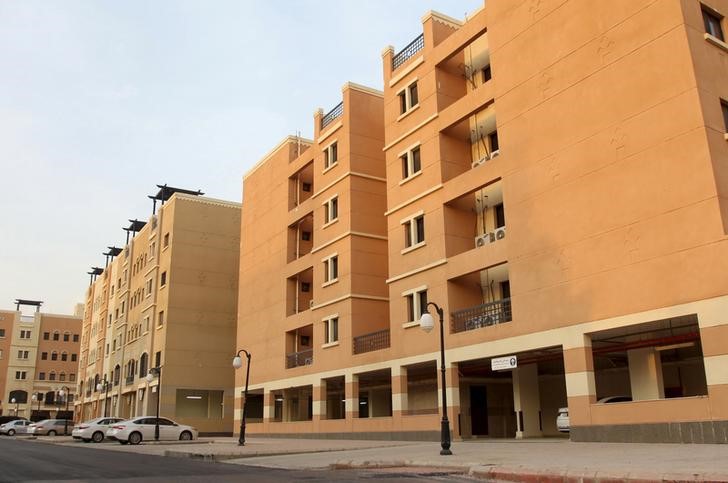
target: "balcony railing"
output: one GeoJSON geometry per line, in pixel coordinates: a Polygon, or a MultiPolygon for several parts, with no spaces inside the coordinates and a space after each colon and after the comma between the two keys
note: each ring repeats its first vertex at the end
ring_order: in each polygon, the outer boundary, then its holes
{"type": "Polygon", "coordinates": [[[393,56],[392,61],[392,70],[396,69],[403,64],[414,55],[421,50],[424,46],[424,34],[421,34],[399,52],[393,56]]]}
{"type": "Polygon", "coordinates": [[[92,393],[91,389],[87,389],[86,393],[86,397],[90,397],[92,393]]]}
{"type": "Polygon", "coordinates": [[[301,366],[310,365],[313,363],[313,349],[309,349],[303,351],[286,354],[286,368],[292,368],[301,366]]]}
{"type": "Polygon", "coordinates": [[[343,101],[342,101],[326,114],[322,117],[321,122],[321,128],[322,130],[337,118],[343,114],[343,101]]]}
{"type": "Polygon", "coordinates": [[[451,313],[451,331],[455,333],[473,330],[498,324],[511,321],[512,320],[511,307],[511,300],[508,298],[499,301],[483,304],[465,309],[456,311],[451,313]]]}
{"type": "Polygon", "coordinates": [[[131,385],[134,381],[134,376],[127,376],[125,380],[125,385],[131,385]]]}
{"type": "Polygon", "coordinates": [[[390,347],[390,333],[389,329],[387,329],[359,336],[353,338],[353,354],[359,354],[373,351],[383,349],[390,347]]]}

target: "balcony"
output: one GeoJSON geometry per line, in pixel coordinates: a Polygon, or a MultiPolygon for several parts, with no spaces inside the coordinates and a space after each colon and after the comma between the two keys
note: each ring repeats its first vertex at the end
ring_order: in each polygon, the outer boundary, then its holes
{"type": "Polygon", "coordinates": [[[321,132],[330,124],[336,119],[342,116],[343,112],[343,101],[342,101],[327,113],[321,118],[321,132]]]}
{"type": "Polygon", "coordinates": [[[309,267],[301,272],[287,278],[286,291],[287,300],[286,307],[286,316],[292,316],[308,310],[313,306],[313,268],[309,267]]]}
{"type": "Polygon", "coordinates": [[[125,380],[125,385],[128,385],[126,386],[133,384],[135,378],[133,377],[135,376],[127,376],[125,380]]]}
{"type": "Polygon", "coordinates": [[[392,58],[392,72],[401,66],[418,52],[424,48],[424,33],[417,37],[399,52],[395,54],[392,58]]]}
{"type": "Polygon", "coordinates": [[[313,362],[313,349],[308,349],[302,351],[286,354],[286,368],[288,369],[302,366],[311,365],[313,362]]]}
{"type": "Polygon", "coordinates": [[[359,354],[384,349],[390,347],[390,329],[386,329],[359,336],[353,338],[353,343],[352,350],[353,354],[359,354]]]}
{"type": "Polygon", "coordinates": [[[498,301],[483,304],[456,311],[451,313],[451,332],[456,333],[468,331],[512,321],[511,306],[511,298],[506,298],[498,301]]]}

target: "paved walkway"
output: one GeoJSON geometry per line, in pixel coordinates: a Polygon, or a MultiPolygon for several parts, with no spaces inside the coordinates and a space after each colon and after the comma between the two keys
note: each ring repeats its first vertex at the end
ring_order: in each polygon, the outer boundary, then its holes
{"type": "Polygon", "coordinates": [[[551,481],[719,481],[728,482],[728,445],[599,443],[575,443],[564,439],[515,441],[511,440],[484,440],[453,443],[453,456],[439,456],[439,443],[383,441],[292,439],[256,438],[249,439],[246,447],[239,447],[233,438],[202,439],[193,443],[148,444],[137,446],[123,446],[116,443],[93,445],[69,442],[61,443],[61,438],[56,438],[53,442],[120,451],[214,460],[226,463],[275,468],[298,469],[400,467],[404,466],[425,467],[456,467],[477,477],[507,481],[537,481],[547,478],[551,481]]]}

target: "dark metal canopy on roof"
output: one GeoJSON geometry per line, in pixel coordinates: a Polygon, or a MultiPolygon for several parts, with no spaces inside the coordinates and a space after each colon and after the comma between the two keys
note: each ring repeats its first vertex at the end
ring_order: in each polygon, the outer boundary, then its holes
{"type": "Polygon", "coordinates": [[[96,275],[100,275],[103,273],[104,269],[97,267],[91,267],[91,272],[89,272],[89,274],[96,275]]]}
{"type": "Polygon", "coordinates": [[[24,299],[16,299],[15,301],[16,307],[16,311],[20,311],[20,306],[22,305],[31,306],[35,306],[36,308],[36,312],[38,312],[43,302],[41,301],[30,300],[24,299]]]}
{"type": "Polygon", "coordinates": [[[138,219],[129,219],[130,224],[128,228],[123,228],[125,231],[129,232],[133,232],[135,233],[140,231],[146,224],[146,222],[137,220],[138,219]]]}
{"type": "Polygon", "coordinates": [[[107,252],[103,253],[103,255],[107,255],[113,257],[118,256],[118,254],[122,252],[122,249],[117,247],[112,246],[108,246],[110,247],[106,247],[110,250],[107,252]]]}
{"type": "Polygon", "coordinates": [[[198,196],[205,194],[200,190],[195,191],[179,188],[168,186],[165,184],[156,186],[160,189],[156,195],[150,195],[149,198],[155,200],[159,200],[163,202],[168,200],[174,193],[180,193],[198,196]]]}

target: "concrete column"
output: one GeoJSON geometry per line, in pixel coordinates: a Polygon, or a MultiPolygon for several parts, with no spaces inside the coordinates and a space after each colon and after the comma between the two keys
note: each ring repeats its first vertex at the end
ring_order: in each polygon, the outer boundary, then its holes
{"type": "Polygon", "coordinates": [[[358,418],[359,408],[359,388],[358,375],[354,374],[347,374],[345,377],[345,399],[346,417],[347,419],[358,418]]]}
{"type": "Polygon", "coordinates": [[[274,414],[275,397],[273,392],[268,390],[264,390],[264,395],[263,418],[265,423],[269,423],[273,420],[274,414]]]}
{"type": "Polygon", "coordinates": [[[540,394],[538,380],[538,369],[536,363],[519,367],[513,371],[513,380],[514,404],[517,421],[516,439],[542,436],[540,416],[540,394]]]}
{"type": "Polygon", "coordinates": [[[570,423],[571,427],[591,424],[590,406],[596,402],[596,391],[591,343],[589,336],[582,336],[577,340],[573,341],[573,345],[569,348],[565,343],[563,357],[564,357],[565,377],[570,423]]]}
{"type": "Polygon", "coordinates": [[[408,409],[407,368],[402,366],[395,366],[391,368],[392,380],[392,410],[393,416],[400,416],[407,413],[408,409]]]}
{"type": "Polygon", "coordinates": [[[313,420],[318,421],[322,419],[327,419],[327,405],[326,394],[327,396],[326,380],[322,378],[318,386],[313,386],[313,420]]]}
{"type": "Polygon", "coordinates": [[[627,350],[628,358],[632,397],[635,401],[639,400],[664,399],[664,387],[660,355],[661,354],[652,347],[646,348],[627,350]]]}

